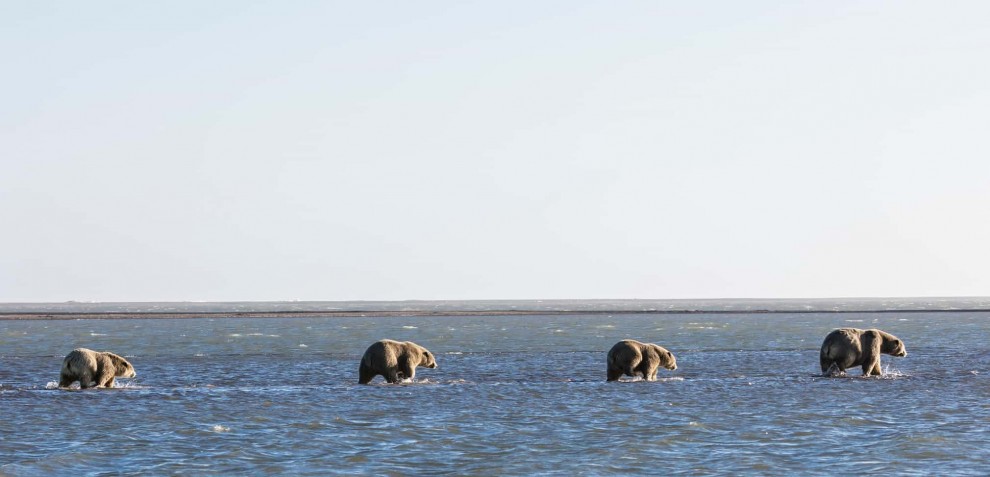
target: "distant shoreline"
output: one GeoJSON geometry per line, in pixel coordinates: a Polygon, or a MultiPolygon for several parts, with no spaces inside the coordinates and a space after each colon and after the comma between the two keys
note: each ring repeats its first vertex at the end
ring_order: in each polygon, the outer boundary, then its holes
{"type": "Polygon", "coordinates": [[[990,313],[990,308],[971,308],[967,309],[892,309],[870,310],[709,310],[700,309],[682,310],[491,310],[484,311],[464,310],[424,311],[372,310],[320,311],[206,312],[11,312],[0,313],[0,321],[31,320],[109,320],[134,319],[199,319],[278,318],[312,317],[319,318],[374,317],[452,317],[475,316],[550,316],[573,315],[677,315],[700,314],[727,315],[754,314],[819,314],[928,313],[990,313]]]}

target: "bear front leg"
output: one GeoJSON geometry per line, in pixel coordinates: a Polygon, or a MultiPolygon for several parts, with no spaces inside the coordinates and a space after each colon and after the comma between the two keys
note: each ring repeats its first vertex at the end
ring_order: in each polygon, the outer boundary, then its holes
{"type": "Polygon", "coordinates": [[[652,369],[650,376],[648,380],[651,381],[656,381],[657,379],[658,371],[659,367],[652,369]]]}
{"type": "Polygon", "coordinates": [[[73,381],[76,381],[73,378],[65,374],[61,374],[60,376],[59,387],[61,388],[65,388],[70,386],[73,381]]]}
{"type": "Polygon", "coordinates": [[[862,367],[863,371],[863,376],[878,376],[882,375],[879,360],[879,359],[864,363],[862,367]]]}
{"type": "Polygon", "coordinates": [[[413,380],[415,376],[415,370],[416,366],[411,363],[409,359],[400,361],[399,370],[403,377],[410,380],[413,380]]]}
{"type": "Polygon", "coordinates": [[[398,370],[394,369],[389,369],[384,375],[385,380],[390,384],[394,384],[400,382],[400,379],[398,375],[398,370]]]}
{"type": "Polygon", "coordinates": [[[634,371],[636,374],[633,376],[642,376],[643,380],[650,381],[651,379],[651,375],[655,374],[655,367],[650,364],[652,363],[644,359],[634,371]]]}
{"type": "Polygon", "coordinates": [[[872,375],[878,376],[882,376],[883,374],[879,358],[875,364],[872,370],[872,375]]]}
{"type": "Polygon", "coordinates": [[[116,373],[116,369],[111,359],[104,354],[97,358],[98,364],[96,375],[96,387],[108,387],[108,382],[111,388],[116,373]]]}

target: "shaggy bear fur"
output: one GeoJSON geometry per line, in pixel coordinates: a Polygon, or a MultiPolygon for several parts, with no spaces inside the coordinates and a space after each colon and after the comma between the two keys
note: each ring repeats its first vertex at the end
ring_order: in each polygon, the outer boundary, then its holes
{"type": "Polygon", "coordinates": [[[397,383],[404,379],[414,379],[416,366],[423,366],[429,368],[436,368],[437,366],[434,355],[425,348],[412,342],[402,342],[385,339],[374,343],[368,347],[361,360],[359,370],[359,384],[367,384],[377,375],[382,375],[388,383],[397,383]]]}
{"type": "Polygon", "coordinates": [[[823,375],[843,374],[847,369],[857,366],[862,366],[863,376],[882,375],[880,363],[880,354],[887,354],[898,357],[903,357],[907,355],[904,343],[893,335],[877,329],[870,329],[843,328],[834,330],[827,335],[822,345],[820,355],[820,364],[823,375]]]}
{"type": "Polygon", "coordinates": [[[632,377],[640,375],[647,381],[655,381],[659,367],[663,367],[669,370],[677,369],[675,356],[663,347],[650,343],[643,343],[635,340],[627,339],[617,343],[609,350],[607,358],[607,381],[616,381],[623,375],[632,377]]]}
{"type": "Polygon", "coordinates": [[[114,388],[115,377],[131,378],[137,376],[132,364],[121,356],[108,352],[99,352],[83,348],[79,348],[72,351],[64,358],[61,370],[59,387],[67,387],[75,381],[80,381],[80,387],[84,389],[92,387],[103,388],[114,388]]]}

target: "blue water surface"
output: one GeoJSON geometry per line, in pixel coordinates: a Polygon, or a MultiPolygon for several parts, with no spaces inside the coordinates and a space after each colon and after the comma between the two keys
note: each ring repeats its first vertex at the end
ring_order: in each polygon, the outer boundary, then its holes
{"type": "Polygon", "coordinates": [[[864,473],[990,475],[990,314],[976,312],[866,313],[560,315],[538,316],[230,318],[0,321],[0,475],[295,475],[362,474],[395,475],[654,475],[864,473]],[[818,377],[818,348],[827,331],[843,326],[884,328],[906,342],[909,354],[904,358],[883,357],[887,374],[882,378],[818,377]],[[357,364],[366,346],[381,338],[417,341],[438,355],[438,369],[419,369],[414,383],[357,385],[357,364]],[[127,355],[139,376],[112,390],[54,390],[63,355],[78,346],[127,355]],[[660,381],[605,383],[605,352],[623,337],[655,342],[677,354],[678,370],[660,372],[660,381]]]}

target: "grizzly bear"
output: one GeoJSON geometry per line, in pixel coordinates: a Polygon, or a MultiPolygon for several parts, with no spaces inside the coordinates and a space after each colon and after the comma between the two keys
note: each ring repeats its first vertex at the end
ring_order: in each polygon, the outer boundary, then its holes
{"type": "Polygon", "coordinates": [[[108,352],[99,352],[84,348],[79,348],[72,351],[64,358],[61,370],[59,387],[65,388],[78,379],[81,388],[85,389],[90,387],[105,388],[114,388],[115,377],[132,378],[136,376],[136,372],[131,364],[121,356],[108,352]]]}
{"type": "Polygon", "coordinates": [[[843,328],[834,330],[827,335],[822,345],[820,353],[820,364],[823,375],[845,374],[846,369],[857,366],[862,366],[863,376],[882,375],[880,357],[881,353],[887,354],[898,357],[903,357],[907,355],[904,343],[895,336],[877,329],[870,329],[843,328]]]}
{"type": "Polygon", "coordinates": [[[677,369],[675,356],[663,347],[650,343],[644,343],[630,339],[625,339],[615,344],[607,354],[607,381],[617,381],[622,374],[632,377],[640,375],[647,381],[655,381],[660,365],[669,370],[677,369]]]}
{"type": "Polygon", "coordinates": [[[367,348],[360,362],[359,375],[359,384],[367,384],[377,375],[382,375],[388,383],[397,383],[404,379],[413,379],[417,365],[432,368],[437,367],[434,355],[425,348],[412,342],[402,342],[386,339],[374,343],[367,348]]]}

